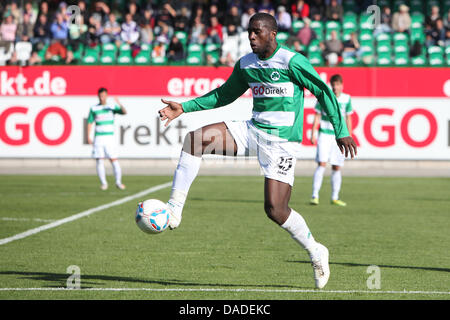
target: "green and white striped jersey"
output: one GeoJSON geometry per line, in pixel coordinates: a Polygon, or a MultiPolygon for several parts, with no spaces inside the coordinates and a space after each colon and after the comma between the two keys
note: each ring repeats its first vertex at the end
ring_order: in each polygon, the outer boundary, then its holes
{"type": "Polygon", "coordinates": [[[114,114],[123,114],[122,109],[117,105],[102,105],[98,104],[91,107],[90,110],[87,122],[91,123],[95,122],[95,136],[99,136],[112,135],[114,134],[114,114]]]}
{"type": "MultiPolygon", "coordinates": [[[[335,134],[332,123],[330,121],[326,111],[322,108],[320,103],[318,102],[315,107],[315,112],[321,114],[321,118],[319,132],[327,134],[333,135],[335,134]]],[[[337,100],[339,104],[341,113],[344,118],[344,120],[347,115],[351,115],[353,112],[351,101],[351,96],[345,93],[341,93],[337,100]]]]}
{"type": "Polygon", "coordinates": [[[222,86],[198,98],[182,103],[184,112],[190,112],[210,109],[220,107],[231,103],[243,94],[250,87],[253,95],[253,108],[252,123],[259,129],[288,141],[302,142],[303,130],[304,87],[313,93],[323,106],[329,116],[330,121],[336,130],[336,137],[341,138],[349,135],[344,119],[339,111],[339,105],[333,92],[322,80],[307,59],[302,55],[283,46],[278,45],[272,56],[261,61],[255,53],[250,53],[241,58],[236,64],[230,77],[222,86]]]}

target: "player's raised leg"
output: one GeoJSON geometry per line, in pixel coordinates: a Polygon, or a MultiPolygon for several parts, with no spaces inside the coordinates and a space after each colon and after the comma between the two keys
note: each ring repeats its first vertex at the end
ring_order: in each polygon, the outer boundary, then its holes
{"type": "Polygon", "coordinates": [[[168,202],[168,206],[170,215],[169,227],[172,229],[178,227],[181,221],[183,207],[190,187],[197,175],[201,164],[201,158],[203,154],[214,154],[234,156],[237,152],[237,147],[233,137],[229,132],[225,123],[221,122],[203,127],[187,134],[185,138],[178,164],[174,174],[171,196],[168,202]]]}
{"type": "Polygon", "coordinates": [[[264,192],[265,196],[264,208],[268,217],[288,232],[294,240],[302,246],[309,254],[313,268],[315,283],[317,288],[323,288],[328,281],[330,273],[328,259],[329,254],[327,248],[320,243],[316,242],[311,232],[302,216],[288,205],[292,188],[289,184],[272,179],[265,178],[265,188],[264,192]]]}

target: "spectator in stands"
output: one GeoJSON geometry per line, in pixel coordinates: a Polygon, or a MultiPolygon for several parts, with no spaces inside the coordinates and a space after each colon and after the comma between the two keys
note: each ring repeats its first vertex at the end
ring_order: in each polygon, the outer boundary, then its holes
{"type": "Polygon", "coordinates": [[[426,39],[426,45],[427,47],[434,46],[444,46],[446,38],[446,30],[443,24],[442,18],[441,20],[440,18],[435,21],[435,27],[431,28],[428,32],[427,30],[426,39]]]}
{"type": "Polygon", "coordinates": [[[223,21],[223,16],[216,3],[211,3],[210,7],[209,5],[209,10],[207,18],[207,20],[209,24],[210,27],[211,25],[211,19],[212,17],[216,17],[218,21],[218,23],[222,25],[223,21]]]}
{"type": "Polygon", "coordinates": [[[380,24],[377,25],[375,29],[374,34],[375,37],[380,34],[383,33],[392,33],[392,27],[391,29],[392,22],[392,18],[391,11],[390,7],[386,6],[382,7],[382,11],[380,19],[380,24]]]}
{"type": "Polygon", "coordinates": [[[156,39],[157,41],[166,45],[168,45],[173,34],[173,32],[170,32],[170,30],[168,26],[167,25],[163,25],[159,33],[156,37],[156,39]]]}
{"type": "Polygon", "coordinates": [[[429,27],[434,28],[436,24],[436,20],[439,19],[441,19],[440,12],[439,13],[440,9],[439,6],[435,5],[434,4],[431,8],[431,12],[429,16],[426,17],[425,24],[431,26],[429,27]]]}
{"type": "Polygon", "coordinates": [[[47,49],[46,53],[45,54],[45,59],[48,60],[54,59],[57,57],[61,59],[67,64],[71,63],[73,59],[73,55],[72,51],[68,50],[66,45],[61,41],[55,40],[54,39],[47,49]]]}
{"type": "Polygon", "coordinates": [[[201,16],[197,16],[194,21],[194,25],[191,27],[189,44],[204,44],[206,40],[207,35],[206,34],[206,28],[204,24],[202,22],[201,16]]]}
{"type": "Polygon", "coordinates": [[[14,24],[18,25],[21,21],[21,11],[18,7],[16,2],[14,1],[13,0],[10,4],[9,9],[10,14],[12,15],[14,24]]]}
{"type": "Polygon", "coordinates": [[[133,1],[128,4],[128,13],[131,14],[132,18],[133,21],[138,22],[140,21],[141,17],[139,13],[137,4],[133,1]]]}
{"type": "Polygon", "coordinates": [[[422,45],[419,40],[415,40],[410,49],[410,57],[413,58],[421,55],[423,50],[422,45]]]}
{"type": "Polygon", "coordinates": [[[233,67],[238,58],[239,38],[236,28],[234,24],[230,24],[227,28],[227,34],[224,39],[222,46],[222,52],[221,56],[219,60],[222,65],[231,66],[229,67],[233,67]]]}
{"type": "Polygon", "coordinates": [[[290,31],[292,24],[292,20],[290,14],[285,10],[287,9],[283,6],[279,6],[277,9],[276,20],[277,20],[278,28],[279,31],[284,32],[290,31]]]}
{"type": "Polygon", "coordinates": [[[39,9],[38,16],[43,15],[45,15],[46,16],[48,21],[50,21],[52,20],[50,16],[49,11],[48,2],[46,1],[42,1],[39,6],[39,9]]]}
{"type": "Polygon", "coordinates": [[[132,15],[128,12],[125,16],[125,20],[122,24],[121,26],[122,30],[120,34],[121,40],[122,41],[130,45],[135,44],[137,41],[139,37],[139,32],[138,27],[136,22],[132,20],[132,15]]]}
{"type": "Polygon", "coordinates": [[[246,31],[248,28],[249,21],[252,16],[256,13],[256,10],[254,6],[249,5],[244,12],[241,17],[241,26],[244,31],[246,31]]]}
{"type": "Polygon", "coordinates": [[[258,12],[263,12],[271,14],[273,16],[275,16],[275,10],[273,6],[272,5],[270,0],[262,0],[261,4],[258,7],[258,12]]]}
{"type": "Polygon", "coordinates": [[[4,16],[4,18],[0,26],[0,34],[1,38],[0,43],[0,47],[3,47],[5,52],[9,52],[14,43],[16,35],[17,28],[17,24],[14,22],[14,18],[10,12],[6,12],[4,16]]]}
{"type": "Polygon", "coordinates": [[[309,17],[310,9],[309,5],[303,0],[299,0],[291,6],[292,18],[295,20],[299,19],[303,20],[305,17],[309,17]]]}
{"type": "Polygon", "coordinates": [[[69,44],[71,47],[73,51],[77,51],[79,47],[81,44],[86,45],[87,43],[87,32],[88,28],[86,24],[84,22],[84,16],[82,15],[77,15],[75,18],[75,23],[71,23],[69,26],[69,44]]]}
{"type": "Polygon", "coordinates": [[[146,8],[148,9],[145,9],[140,21],[140,39],[141,43],[150,44],[151,44],[154,38],[153,27],[154,29],[154,19],[152,15],[152,12],[150,8],[146,8]]]}
{"type": "Polygon", "coordinates": [[[320,21],[325,15],[325,6],[322,0],[313,0],[310,6],[310,17],[315,21],[320,21]]]}
{"type": "Polygon", "coordinates": [[[450,45],[450,28],[447,28],[446,30],[446,34],[445,47],[449,47],[450,45]]]}
{"type": "Polygon", "coordinates": [[[189,11],[187,7],[182,7],[180,10],[179,14],[175,17],[174,28],[175,31],[179,31],[188,32],[189,30],[189,11]]]}
{"type": "Polygon", "coordinates": [[[328,63],[329,66],[333,66],[337,65],[339,61],[339,57],[341,56],[343,49],[343,45],[342,41],[338,40],[337,33],[334,29],[330,34],[330,39],[325,41],[320,44],[321,49],[324,57],[328,63]]]}
{"type": "Polygon", "coordinates": [[[397,32],[405,33],[409,33],[409,31],[411,27],[411,18],[409,14],[409,7],[403,4],[402,3],[399,7],[399,12],[394,13],[392,21],[392,29],[397,32]]]}
{"type": "Polygon", "coordinates": [[[50,29],[52,37],[52,39],[59,41],[63,44],[65,45],[67,43],[68,35],[69,28],[68,27],[67,21],[64,20],[64,16],[61,13],[57,12],[55,21],[51,24],[50,29]]]}
{"type": "Polygon", "coordinates": [[[228,26],[232,25],[235,27],[233,29],[235,33],[236,32],[240,29],[241,23],[241,18],[239,15],[239,8],[236,6],[231,6],[229,12],[226,16],[224,21],[224,25],[228,28],[228,26]]]}
{"type": "Polygon", "coordinates": [[[165,3],[162,9],[161,9],[156,17],[156,21],[155,30],[154,28],[155,35],[160,35],[161,32],[162,34],[163,29],[168,29],[170,35],[173,34],[174,18],[176,17],[176,13],[174,9],[167,3],[165,3]]]}
{"type": "Polygon", "coordinates": [[[444,26],[448,29],[450,29],[450,10],[449,8],[446,18],[444,20],[444,26]]]}
{"type": "Polygon", "coordinates": [[[34,27],[34,32],[33,37],[31,40],[34,46],[38,43],[43,43],[41,44],[46,45],[50,43],[51,35],[50,28],[50,24],[47,18],[47,15],[43,14],[40,14],[38,19],[34,27]]]}
{"type": "Polygon", "coordinates": [[[90,18],[92,18],[100,22],[100,25],[102,25],[102,23],[108,19],[108,16],[110,12],[109,6],[103,1],[96,1],[94,7],[94,11],[91,15],[90,18]]]}
{"type": "Polygon", "coordinates": [[[100,38],[104,32],[103,27],[101,23],[101,19],[97,16],[92,15],[89,19],[88,32],[88,45],[92,47],[94,47],[100,42],[100,38]]]}
{"type": "Polygon", "coordinates": [[[303,20],[304,22],[304,26],[298,32],[296,36],[296,37],[300,42],[303,46],[308,46],[313,39],[317,38],[317,36],[313,29],[311,29],[310,24],[311,22],[309,18],[305,17],[303,20]]]}
{"type": "Polygon", "coordinates": [[[175,62],[180,61],[184,59],[184,49],[183,45],[175,35],[172,38],[168,48],[168,52],[167,57],[169,61],[175,62]]]}
{"type": "Polygon", "coordinates": [[[22,22],[18,25],[16,33],[16,41],[30,41],[33,36],[33,31],[34,25],[29,14],[24,14],[22,17],[22,22]]]}
{"type": "Polygon", "coordinates": [[[115,42],[117,46],[120,44],[121,37],[120,35],[122,30],[120,24],[116,21],[116,16],[113,12],[108,15],[108,19],[103,26],[103,32],[101,36],[100,37],[102,43],[106,43],[115,42]]]}
{"type": "Polygon", "coordinates": [[[165,56],[165,45],[157,41],[156,41],[152,49],[152,55],[151,53],[152,59],[159,58],[164,58],[165,56]]]}
{"type": "Polygon", "coordinates": [[[343,51],[342,56],[344,59],[349,57],[358,58],[360,57],[361,53],[361,47],[358,40],[357,35],[354,31],[350,35],[350,39],[344,42],[343,45],[343,51]]]}
{"type": "Polygon", "coordinates": [[[200,23],[204,24],[206,27],[206,19],[205,17],[206,15],[202,6],[198,4],[197,5],[193,11],[193,14],[191,14],[190,21],[190,26],[191,28],[195,25],[195,21],[198,17],[200,19],[200,23]]]}
{"type": "Polygon", "coordinates": [[[325,14],[327,20],[336,21],[341,21],[343,16],[343,7],[336,1],[338,0],[331,0],[329,5],[326,7],[325,14]]]}
{"type": "Polygon", "coordinates": [[[23,10],[21,7],[20,12],[20,17],[24,17],[22,16],[27,15],[29,16],[29,20],[33,25],[36,23],[37,19],[37,11],[34,9],[32,4],[31,1],[26,1],[28,2],[25,2],[23,10]]]}
{"type": "Polygon", "coordinates": [[[210,27],[208,27],[206,31],[207,35],[206,43],[210,44],[213,43],[217,43],[221,44],[223,40],[223,37],[222,26],[219,22],[217,16],[212,16],[210,20],[210,27]]]}
{"type": "Polygon", "coordinates": [[[79,0],[76,5],[77,5],[80,11],[80,15],[84,16],[83,17],[83,21],[85,22],[89,21],[89,14],[86,8],[86,2],[83,0],[79,0]]]}

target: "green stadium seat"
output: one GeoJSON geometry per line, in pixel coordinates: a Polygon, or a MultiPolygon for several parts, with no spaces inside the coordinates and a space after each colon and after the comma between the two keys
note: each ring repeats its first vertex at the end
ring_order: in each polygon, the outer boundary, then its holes
{"type": "Polygon", "coordinates": [[[117,63],[121,65],[125,65],[132,64],[133,62],[132,54],[130,45],[126,43],[122,43],[124,44],[121,44],[119,50],[119,54],[117,58],[117,63]]]}
{"type": "Polygon", "coordinates": [[[390,52],[379,53],[377,60],[377,65],[382,66],[389,66],[392,64],[392,60],[390,52]]]}
{"type": "Polygon", "coordinates": [[[425,41],[425,34],[423,30],[419,30],[413,29],[411,33],[411,43],[414,43],[416,40],[423,44],[425,41]]]}
{"type": "Polygon", "coordinates": [[[373,35],[371,31],[369,30],[362,30],[359,36],[359,40],[362,41],[373,41],[373,35]]]}
{"type": "Polygon", "coordinates": [[[408,52],[396,52],[395,55],[394,60],[394,64],[397,66],[405,66],[409,65],[409,57],[408,52]]]}
{"type": "Polygon", "coordinates": [[[342,26],[340,22],[334,21],[327,21],[325,25],[326,32],[328,33],[334,30],[335,31],[339,33],[340,31],[341,33],[342,26]]]}
{"type": "Polygon", "coordinates": [[[356,12],[357,8],[357,5],[355,0],[345,0],[347,1],[343,1],[343,7],[345,12],[356,12]]]}
{"type": "MultiPolygon", "coordinates": [[[[190,65],[200,65],[204,63],[203,55],[202,52],[196,51],[191,51],[193,52],[189,52],[187,57],[186,60],[187,64],[190,65]]],[[[210,54],[214,55],[214,52],[212,52],[208,54],[210,54]]]]}
{"type": "Polygon", "coordinates": [[[319,66],[324,64],[323,58],[321,54],[321,52],[311,52],[309,55],[309,60],[311,64],[315,66],[319,66]]]}
{"type": "Polygon", "coordinates": [[[409,5],[408,4],[408,2],[404,0],[394,0],[392,4],[392,7],[391,8],[393,12],[398,12],[399,10],[399,6],[403,4],[409,5]]]}
{"type": "Polygon", "coordinates": [[[165,57],[156,57],[151,59],[151,64],[154,65],[166,65],[168,64],[168,60],[167,57],[163,56],[165,57]]]}
{"type": "Polygon", "coordinates": [[[293,33],[297,34],[299,30],[303,28],[305,24],[302,20],[298,19],[297,19],[292,22],[292,29],[293,33]]]}
{"type": "Polygon", "coordinates": [[[111,65],[116,63],[116,56],[114,51],[106,51],[102,53],[99,60],[101,64],[107,65],[111,65]]]}
{"type": "Polygon", "coordinates": [[[82,59],[84,51],[85,46],[81,43],[79,43],[77,50],[73,50],[73,49],[69,44],[68,49],[73,52],[74,60],[76,60],[80,61],[82,59]]]}
{"type": "Polygon", "coordinates": [[[424,12],[423,1],[424,0],[411,0],[410,3],[410,13],[412,14],[412,18],[413,22],[414,20],[413,16],[418,13],[422,14],[424,12]]]}
{"type": "Polygon", "coordinates": [[[323,41],[324,37],[324,27],[323,22],[319,21],[312,21],[310,25],[311,29],[313,29],[316,34],[318,40],[323,41]]]}
{"type": "Polygon", "coordinates": [[[409,38],[407,34],[405,33],[395,33],[393,37],[394,44],[407,44],[409,40],[409,38]]]}
{"type": "Polygon", "coordinates": [[[117,48],[115,44],[113,43],[106,43],[102,44],[102,53],[106,53],[107,52],[116,54],[117,50],[117,48]]]}
{"type": "Polygon", "coordinates": [[[432,66],[443,66],[444,64],[444,51],[441,47],[437,46],[432,46],[428,48],[428,53],[429,57],[428,61],[431,67],[432,66]]]}
{"type": "Polygon", "coordinates": [[[343,65],[346,66],[356,66],[357,64],[357,59],[354,57],[345,57],[342,62],[343,65]]]}
{"type": "Polygon", "coordinates": [[[88,46],[87,48],[86,46],[84,57],[83,55],[82,62],[84,64],[97,64],[98,62],[100,50],[99,46],[93,47],[88,46]]]}
{"type": "Polygon", "coordinates": [[[360,15],[360,21],[359,26],[361,30],[373,30],[373,25],[374,21],[372,17],[372,15],[364,13],[360,15]]]}
{"type": "Polygon", "coordinates": [[[319,42],[316,38],[315,40],[312,40],[309,45],[307,51],[309,56],[312,53],[319,52],[321,51],[320,46],[320,40],[319,42]]]}
{"type": "Polygon", "coordinates": [[[179,40],[183,45],[185,48],[187,43],[188,37],[188,36],[187,32],[181,31],[175,31],[174,34],[179,40]]]}
{"type": "Polygon", "coordinates": [[[287,32],[278,32],[276,36],[277,41],[281,44],[284,44],[287,40],[289,36],[289,33],[287,32]]]}
{"type": "Polygon", "coordinates": [[[422,54],[422,55],[411,58],[411,65],[416,66],[425,66],[427,62],[427,60],[425,54],[422,54]]]}
{"type": "Polygon", "coordinates": [[[361,41],[360,46],[361,46],[361,50],[365,53],[372,54],[370,55],[374,54],[375,49],[372,41],[367,41],[361,41]]]}
{"type": "Polygon", "coordinates": [[[395,44],[394,47],[394,52],[397,53],[403,53],[408,52],[409,48],[410,47],[406,44],[401,43],[399,44],[395,44]]]}
{"type": "Polygon", "coordinates": [[[150,58],[151,52],[148,48],[148,50],[143,50],[141,46],[141,51],[138,53],[134,59],[134,63],[137,65],[146,65],[150,64],[151,60],[150,58]]]}

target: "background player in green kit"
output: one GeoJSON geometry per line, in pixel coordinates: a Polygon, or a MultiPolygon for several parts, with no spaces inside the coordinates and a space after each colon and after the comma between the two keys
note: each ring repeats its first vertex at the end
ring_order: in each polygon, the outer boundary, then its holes
{"type": "Polygon", "coordinates": [[[276,43],[277,24],[272,15],[257,12],[249,21],[248,36],[253,53],[247,54],[237,62],[229,79],[220,87],[198,98],[183,103],[161,100],[168,105],[159,111],[162,121],[167,120],[166,126],[184,112],[191,112],[221,107],[234,101],[250,87],[253,95],[253,114],[251,120],[234,122],[230,121],[209,125],[188,134],[185,139],[178,165],[175,171],[171,195],[168,203],[170,228],[177,228],[181,221],[183,208],[189,189],[199,170],[202,155],[208,153],[226,155],[256,154],[265,177],[264,192],[264,209],[269,218],[286,230],[308,253],[312,263],[316,288],[323,288],[327,283],[330,273],[328,259],[328,249],[323,245],[315,241],[303,217],[288,205],[294,178],[294,166],[302,137],[303,115],[303,92],[305,87],[314,94],[324,107],[335,130],[336,138],[341,151],[353,158],[356,153],[356,145],[349,134],[335,96],[328,86],[323,82],[305,57],[276,43]]]}
{"type": "Polygon", "coordinates": [[[99,88],[98,93],[99,103],[91,107],[89,112],[87,129],[88,141],[89,144],[93,144],[93,151],[92,155],[96,160],[96,165],[97,173],[101,183],[101,189],[105,191],[108,187],[105,170],[104,161],[105,158],[109,158],[112,165],[115,178],[116,187],[121,190],[125,190],[125,185],[122,184],[122,174],[120,165],[118,159],[118,154],[116,148],[116,143],[114,139],[114,120],[115,114],[127,114],[126,110],[116,97],[115,100],[118,105],[108,104],[107,101],[108,94],[106,88],[99,88]],[[91,133],[95,122],[95,130],[94,139],[92,142],[91,133]]]}
{"type": "MultiPolygon", "coordinates": [[[[346,203],[339,199],[339,194],[342,182],[341,168],[344,163],[344,157],[338,148],[335,142],[335,133],[325,109],[321,105],[319,101],[315,107],[316,114],[314,118],[311,136],[311,142],[317,145],[316,161],[318,165],[313,176],[313,185],[312,196],[310,202],[313,205],[319,205],[319,193],[322,183],[327,161],[332,165],[331,178],[331,185],[332,191],[331,200],[331,204],[342,206],[346,206],[346,203]],[[320,125],[318,139],[316,136],[317,129],[320,125]]],[[[346,120],[350,136],[352,128],[351,115],[353,112],[350,95],[343,93],[343,80],[341,76],[337,74],[330,77],[330,82],[332,89],[336,96],[340,107],[340,112],[346,120]]]]}

